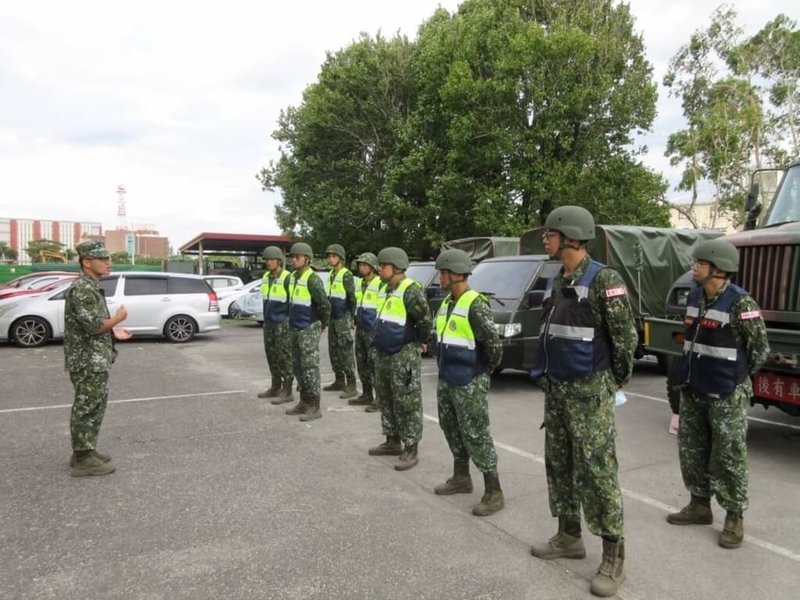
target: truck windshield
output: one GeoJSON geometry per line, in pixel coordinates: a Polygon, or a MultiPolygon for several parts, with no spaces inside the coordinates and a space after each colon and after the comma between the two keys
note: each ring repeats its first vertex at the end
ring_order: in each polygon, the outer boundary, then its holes
{"type": "Polygon", "coordinates": [[[786,173],[773,203],[765,217],[763,223],[763,227],[768,227],[790,222],[800,221],[800,164],[792,167],[786,173]]]}
{"type": "Polygon", "coordinates": [[[527,289],[541,262],[534,260],[529,261],[515,261],[481,262],[475,269],[468,281],[471,288],[477,291],[497,298],[508,299],[520,298],[527,289]]]}

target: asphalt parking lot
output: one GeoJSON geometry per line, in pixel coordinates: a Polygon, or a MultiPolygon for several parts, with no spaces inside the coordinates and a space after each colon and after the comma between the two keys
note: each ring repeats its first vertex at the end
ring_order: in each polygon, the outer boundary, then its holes
{"type": "MultiPolygon", "coordinates": [[[[472,517],[469,509],[482,495],[482,481],[473,466],[474,494],[438,497],[431,490],[449,475],[453,463],[436,419],[435,361],[425,358],[423,386],[425,425],[418,467],[401,474],[392,468],[393,457],[368,457],[367,449],[381,440],[379,416],[351,408],[334,393],[323,393],[323,418],[306,424],[255,397],[268,381],[260,328],[252,324],[227,322],[221,331],[184,345],[136,339],[124,344],[112,373],[110,402],[100,439],[100,449],[113,454],[118,472],[105,478],[70,478],[68,419],[72,392],[59,343],[31,350],[0,346],[3,379],[0,391],[0,598],[199,598],[486,599],[589,598],[588,584],[600,561],[600,541],[585,532],[587,559],[543,562],[529,556],[530,543],[552,536],[556,524],[549,514],[543,462],[542,395],[521,373],[503,373],[493,381],[490,409],[507,509],[487,518],[472,517]]],[[[723,550],[715,543],[725,513],[715,504],[715,526],[679,528],[666,524],[665,515],[688,501],[679,474],[675,437],[668,434],[663,378],[644,361],[627,390],[629,402],[618,410],[620,478],[625,493],[627,578],[619,597],[631,599],[692,598],[797,598],[800,588],[800,419],[753,408],[750,429],[751,508],[745,515],[746,541],[739,551],[723,550]]],[[[323,339],[322,382],[330,381],[330,369],[323,339]]]]}

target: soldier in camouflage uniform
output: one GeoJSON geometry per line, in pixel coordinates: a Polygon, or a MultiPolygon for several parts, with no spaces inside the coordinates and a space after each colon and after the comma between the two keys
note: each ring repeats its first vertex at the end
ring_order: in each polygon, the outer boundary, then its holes
{"type": "Polygon", "coordinates": [[[354,357],[353,321],[356,309],[356,298],[353,274],[344,265],[346,258],[344,249],[339,243],[327,246],[326,253],[327,260],[331,269],[325,287],[331,307],[331,319],[328,340],[329,357],[335,377],[335,381],[323,387],[323,391],[341,391],[340,398],[345,399],[355,398],[358,394],[356,387],[354,357]]]}
{"type": "Polygon", "coordinates": [[[605,597],[615,595],[624,580],[623,508],[615,446],[616,429],[614,416],[615,392],[631,378],[637,334],[626,288],[618,273],[590,259],[585,243],[595,237],[594,219],[587,210],[576,206],[563,206],[551,211],[545,222],[544,246],[551,258],[562,258],[562,272],[550,282],[546,295],[536,362],[531,372],[532,379],[541,381],[545,394],[545,461],[551,512],[559,521],[558,533],[547,542],[532,546],[531,553],[542,559],[586,557],[581,534],[581,507],[591,532],[602,537],[603,557],[599,570],[591,582],[591,593],[605,597]]]}
{"type": "Polygon", "coordinates": [[[485,493],[481,501],[473,507],[473,515],[490,516],[504,507],[504,498],[497,471],[497,455],[489,429],[488,394],[491,374],[502,360],[502,347],[488,302],[485,297],[470,289],[468,279],[472,269],[470,257],[463,250],[451,249],[442,252],[436,260],[442,289],[449,289],[450,293],[442,302],[435,320],[437,359],[439,370],[437,393],[439,422],[454,458],[453,475],[443,484],[435,487],[435,493],[441,495],[472,492],[473,487],[469,469],[470,457],[484,475],[485,493]]]}
{"type": "Polygon", "coordinates": [[[399,455],[395,469],[401,471],[409,469],[418,464],[418,446],[422,433],[421,364],[422,345],[427,343],[432,325],[430,310],[421,286],[406,276],[405,272],[409,264],[407,254],[401,248],[390,247],[382,249],[377,258],[380,276],[387,283],[385,300],[381,304],[373,331],[376,393],[381,404],[382,429],[387,438],[385,442],[369,450],[370,455],[399,455]]]}
{"type": "Polygon", "coordinates": [[[691,495],[691,502],[679,512],[668,515],[667,522],[676,525],[710,524],[714,521],[709,501],[713,494],[726,512],[725,524],[718,541],[720,546],[731,549],[740,547],[744,538],[743,513],[748,503],[747,489],[746,434],[747,423],[746,410],[753,392],[751,379],[764,363],[769,353],[766,328],[758,304],[747,292],[729,281],[730,275],[738,271],[739,257],[737,249],[727,240],[717,239],[700,243],[694,251],[693,278],[697,284],[688,297],[685,319],[686,332],[681,367],[682,388],[678,439],[680,464],[684,482],[691,495]]]}
{"type": "Polygon", "coordinates": [[[127,318],[127,311],[122,304],[111,318],[98,282],[100,278],[111,271],[110,256],[102,241],[87,241],[76,246],[82,271],[80,276],[68,289],[65,296],[65,319],[64,342],[65,364],[75,391],[75,398],[71,413],[70,426],[73,452],[70,462],[72,476],[100,476],[112,473],[116,470],[109,456],[96,451],[97,440],[107,404],[109,371],[116,357],[114,339],[130,339],[130,332],[116,326],[127,318]]]}
{"type": "Polygon", "coordinates": [[[301,422],[321,418],[320,400],[321,390],[319,362],[319,342],[321,333],[330,321],[330,304],[322,281],[310,267],[314,252],[307,243],[294,243],[291,248],[289,255],[295,268],[290,277],[289,290],[289,322],[291,333],[293,372],[297,379],[300,398],[299,403],[285,412],[289,415],[300,415],[301,422]]]}
{"type": "Polygon", "coordinates": [[[288,315],[289,311],[289,273],[284,267],[284,258],[282,250],[275,246],[268,246],[263,253],[266,268],[260,288],[263,300],[263,335],[265,352],[272,379],[270,388],[258,394],[258,398],[272,398],[271,403],[277,405],[292,401],[292,365],[291,338],[288,315]]]}
{"type": "Polygon", "coordinates": [[[369,408],[377,403],[373,394],[374,386],[374,361],[372,353],[372,333],[377,314],[381,292],[382,283],[377,274],[378,264],[376,255],[369,251],[360,255],[356,260],[358,269],[361,276],[360,287],[356,292],[357,307],[355,321],[356,325],[355,338],[355,349],[357,369],[362,385],[362,394],[347,403],[353,405],[365,405],[369,408]]]}

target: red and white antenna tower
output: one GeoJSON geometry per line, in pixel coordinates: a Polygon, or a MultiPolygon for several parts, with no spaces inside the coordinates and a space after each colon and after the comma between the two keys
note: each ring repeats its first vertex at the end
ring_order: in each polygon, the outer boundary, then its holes
{"type": "Polygon", "coordinates": [[[118,185],[116,192],[117,194],[117,219],[118,221],[116,229],[119,230],[127,230],[126,200],[125,198],[127,193],[124,185],[118,185]]]}

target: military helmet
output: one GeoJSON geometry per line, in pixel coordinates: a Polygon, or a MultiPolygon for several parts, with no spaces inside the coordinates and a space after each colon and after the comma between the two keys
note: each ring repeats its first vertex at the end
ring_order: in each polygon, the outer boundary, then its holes
{"type": "Polygon", "coordinates": [[[406,252],[402,248],[394,247],[387,247],[380,251],[377,257],[377,262],[380,264],[389,264],[394,265],[397,269],[406,270],[409,265],[409,260],[406,252]]]}
{"type": "Polygon", "coordinates": [[[291,247],[289,253],[290,256],[295,255],[303,255],[309,257],[309,259],[313,259],[313,251],[310,245],[306,243],[302,242],[295,242],[291,247]]]}
{"type": "Polygon", "coordinates": [[[721,238],[704,241],[697,245],[692,254],[693,258],[710,262],[717,268],[728,273],[737,273],[739,265],[739,253],[737,249],[733,244],[726,240],[721,238]]]}
{"type": "Polygon", "coordinates": [[[468,274],[472,272],[472,262],[468,254],[462,250],[454,248],[442,251],[436,259],[435,268],[438,270],[447,270],[456,274],[468,274]]]}
{"type": "Polygon", "coordinates": [[[264,249],[262,255],[263,259],[277,259],[283,261],[284,259],[283,251],[279,247],[275,246],[269,246],[264,249]]]}
{"type": "Polygon", "coordinates": [[[368,265],[372,267],[376,271],[378,270],[379,266],[378,260],[375,254],[370,252],[366,252],[359,255],[356,259],[356,263],[363,263],[368,265]]]}
{"type": "Polygon", "coordinates": [[[590,240],[595,238],[595,226],[594,219],[590,212],[582,207],[571,205],[559,207],[550,212],[546,220],[545,225],[546,229],[560,232],[568,239],[583,241],[590,240]]]}
{"type": "Polygon", "coordinates": [[[334,254],[339,256],[343,261],[346,260],[346,255],[345,250],[342,245],[338,244],[330,244],[326,249],[325,254],[334,254]]]}

